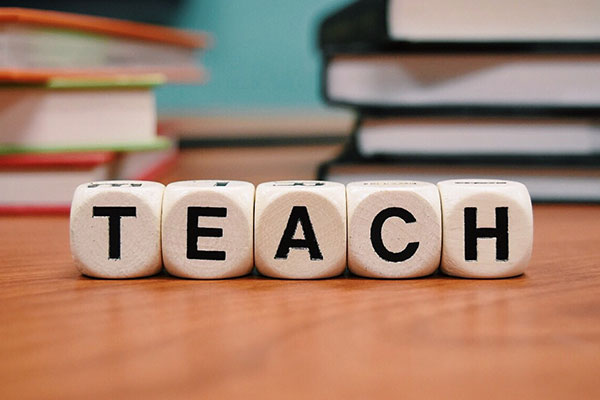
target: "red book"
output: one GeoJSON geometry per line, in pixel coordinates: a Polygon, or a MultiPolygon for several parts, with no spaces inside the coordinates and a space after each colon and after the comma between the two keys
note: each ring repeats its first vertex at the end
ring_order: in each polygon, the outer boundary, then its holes
{"type": "Polygon", "coordinates": [[[118,179],[123,180],[153,180],[160,176],[176,159],[177,147],[172,144],[169,148],[150,151],[140,151],[119,153],[105,152],[73,153],[17,154],[0,156],[0,214],[65,214],[69,212],[73,192],[78,185],[86,182],[118,179]]]}

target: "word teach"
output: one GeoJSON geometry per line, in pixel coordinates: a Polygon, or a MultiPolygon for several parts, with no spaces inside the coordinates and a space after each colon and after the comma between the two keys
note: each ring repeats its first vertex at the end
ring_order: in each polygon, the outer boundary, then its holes
{"type": "Polygon", "coordinates": [[[476,278],[495,278],[516,276],[524,272],[531,256],[533,237],[533,220],[530,196],[525,186],[518,182],[476,179],[443,181],[437,184],[413,181],[372,181],[343,184],[323,181],[285,181],[262,183],[255,188],[251,183],[238,181],[189,181],[172,183],[165,187],[161,183],[140,181],[108,181],[83,184],[76,189],[71,208],[70,232],[71,249],[76,266],[84,275],[106,278],[128,278],[148,276],[165,269],[173,276],[197,279],[215,279],[235,277],[250,273],[254,267],[264,276],[293,279],[316,279],[341,275],[347,267],[355,275],[378,278],[405,278],[428,276],[440,268],[447,275],[476,278]]]}

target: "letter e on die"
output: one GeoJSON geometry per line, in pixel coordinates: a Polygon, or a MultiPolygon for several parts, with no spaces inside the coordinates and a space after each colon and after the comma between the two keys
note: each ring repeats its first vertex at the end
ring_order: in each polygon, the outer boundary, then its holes
{"type": "Polygon", "coordinates": [[[162,242],[163,248],[163,260],[166,270],[173,275],[186,278],[205,279],[214,279],[234,277],[247,274],[253,269],[253,227],[254,185],[249,182],[200,180],[171,183],[166,187],[163,204],[162,242]]]}

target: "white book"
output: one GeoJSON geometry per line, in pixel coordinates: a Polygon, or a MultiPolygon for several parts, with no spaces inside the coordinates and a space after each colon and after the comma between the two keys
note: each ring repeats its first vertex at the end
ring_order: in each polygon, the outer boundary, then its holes
{"type": "Polygon", "coordinates": [[[555,166],[507,166],[433,164],[429,165],[399,164],[391,163],[379,164],[335,162],[323,171],[319,179],[324,179],[345,184],[352,182],[374,180],[416,180],[434,183],[444,180],[453,179],[496,179],[517,181],[526,185],[531,195],[533,201],[568,202],[600,202],[600,170],[594,166],[583,167],[555,166]]]}
{"type": "Polygon", "coordinates": [[[0,75],[1,79],[23,78],[36,79],[60,76],[87,76],[150,73],[160,73],[170,80],[181,81],[199,80],[204,73],[196,61],[197,52],[208,45],[210,40],[206,35],[159,26],[114,19],[54,11],[25,8],[1,7],[0,12],[0,75]]]}
{"type": "Polygon", "coordinates": [[[390,38],[402,40],[435,40],[450,41],[454,40],[485,41],[494,40],[499,41],[526,40],[600,40],[600,2],[596,0],[454,0],[388,0],[387,11],[388,30],[390,38]]]}
{"type": "Polygon", "coordinates": [[[80,34],[61,29],[43,29],[39,27],[12,23],[0,23],[0,68],[30,71],[49,69],[102,69],[121,68],[124,72],[128,68],[142,70],[146,69],[155,72],[169,71],[169,68],[197,69],[194,49],[153,42],[110,36],[80,34]]]}
{"type": "Polygon", "coordinates": [[[442,51],[456,44],[504,44],[498,47],[518,47],[524,44],[534,44],[536,49],[544,46],[548,49],[566,44],[566,50],[573,44],[586,44],[596,48],[600,35],[600,3],[596,0],[429,0],[358,0],[347,3],[339,9],[327,15],[320,25],[318,38],[321,49],[329,53],[350,53],[388,49],[405,50],[413,45],[437,43],[442,51]]]}
{"type": "Polygon", "coordinates": [[[142,146],[156,141],[156,115],[154,94],[150,87],[76,88],[67,88],[53,89],[41,87],[21,87],[0,87],[0,149],[21,148],[33,147],[38,149],[91,147],[104,148],[118,146],[142,146]]]}
{"type": "Polygon", "coordinates": [[[521,155],[544,156],[567,155],[589,155],[600,154],[600,120],[560,119],[536,119],[514,118],[508,119],[486,118],[364,118],[355,133],[358,152],[364,157],[383,156],[426,155],[430,156],[445,155],[455,156],[468,155],[521,155]]]}
{"type": "Polygon", "coordinates": [[[505,174],[493,175],[472,172],[460,174],[453,173],[449,174],[441,173],[437,174],[417,173],[397,173],[399,174],[380,172],[382,173],[370,173],[348,175],[332,173],[328,176],[328,180],[345,184],[358,181],[375,180],[414,180],[435,183],[445,180],[455,179],[498,179],[522,182],[527,188],[533,200],[539,202],[600,202],[600,177],[596,176],[589,177],[559,176],[541,176],[520,174],[516,175],[505,174]]]}
{"type": "Polygon", "coordinates": [[[466,105],[489,106],[597,106],[600,102],[600,54],[577,55],[561,54],[550,55],[536,54],[479,54],[475,53],[459,54],[399,54],[385,55],[333,56],[327,63],[323,82],[325,96],[330,102],[356,106],[383,106],[392,107],[415,106],[462,106],[466,105]]]}

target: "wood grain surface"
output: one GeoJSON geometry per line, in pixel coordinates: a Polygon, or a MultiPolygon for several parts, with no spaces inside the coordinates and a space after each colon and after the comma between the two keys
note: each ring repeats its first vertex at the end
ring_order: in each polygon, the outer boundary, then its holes
{"type": "MultiPolygon", "coordinates": [[[[285,281],[255,276],[219,281],[182,280],[161,274],[152,278],[116,281],[85,278],[76,271],[68,249],[68,217],[0,217],[0,399],[182,398],[545,398],[600,398],[600,206],[543,205],[534,207],[535,241],[533,260],[525,276],[498,280],[466,280],[437,275],[421,279],[385,281],[348,276],[316,281],[285,281]]],[[[329,157],[331,149],[298,148],[266,151],[254,149],[208,150],[185,152],[178,167],[165,180],[211,177],[259,180],[311,177],[316,161],[329,157]]]]}

